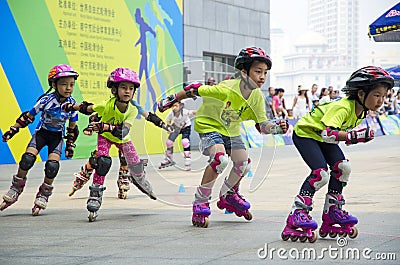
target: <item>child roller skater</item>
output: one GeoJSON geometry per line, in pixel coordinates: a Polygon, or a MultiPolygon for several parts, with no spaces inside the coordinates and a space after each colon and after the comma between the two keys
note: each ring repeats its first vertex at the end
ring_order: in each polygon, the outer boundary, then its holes
{"type": "Polygon", "coordinates": [[[186,172],[191,170],[191,161],[190,144],[191,122],[190,116],[194,116],[196,114],[196,110],[188,110],[184,108],[184,102],[176,102],[172,107],[172,111],[167,115],[166,120],[167,124],[172,124],[174,131],[170,133],[166,142],[167,149],[165,153],[165,159],[161,162],[160,169],[174,165],[176,163],[173,159],[173,145],[175,141],[179,134],[182,134],[182,145],[184,149],[185,168],[186,172]]]}
{"type": "Polygon", "coordinates": [[[109,76],[107,82],[107,87],[110,88],[113,96],[103,104],[92,104],[87,102],[83,102],[79,105],[70,105],[66,106],[67,110],[77,109],[82,113],[88,115],[96,111],[101,118],[99,122],[91,122],[92,130],[98,133],[97,156],[95,171],[92,183],[90,187],[90,196],[87,202],[88,217],[90,222],[95,221],[102,203],[102,196],[105,189],[104,184],[105,177],[110,169],[112,161],[109,155],[109,149],[113,143],[125,156],[131,176],[131,182],[152,199],[156,200],[150,184],[146,177],[143,165],[130,138],[129,131],[136,117],[136,111],[130,103],[136,90],[140,86],[140,82],[136,72],[128,68],[116,68],[109,76]]]}
{"type": "MultiPolygon", "coordinates": [[[[75,192],[83,187],[89,180],[92,174],[97,162],[97,150],[94,150],[91,154],[91,156],[86,164],[82,166],[80,172],[75,173],[75,177],[72,189],[68,196],[72,196],[75,192]]],[[[129,172],[125,157],[121,151],[119,151],[119,156],[120,166],[117,183],[119,189],[118,196],[119,199],[126,199],[127,195],[127,191],[130,189],[129,182],[130,173],[129,172]]],[[[168,132],[173,132],[173,128],[169,125],[162,121],[157,115],[150,112],[145,111],[136,101],[132,99],[131,104],[137,108],[138,114],[143,116],[146,120],[161,128],[162,128],[168,132]]],[[[99,117],[96,112],[89,117],[89,123],[96,122],[100,121],[99,117]]],[[[84,129],[84,135],[93,135],[93,130],[91,126],[84,129]]],[[[147,166],[147,161],[142,160],[143,164],[147,166]]]]}
{"type": "Polygon", "coordinates": [[[48,75],[48,82],[50,86],[49,91],[54,88],[55,92],[47,93],[40,97],[32,109],[21,114],[16,121],[16,124],[11,127],[9,131],[5,132],[2,138],[4,142],[8,141],[18,132],[20,128],[24,128],[34,121],[36,115],[41,112],[40,120],[33,136],[27,147],[26,152],[22,155],[17,174],[13,176],[11,188],[3,197],[4,200],[0,206],[0,210],[4,210],[17,201],[20,195],[23,191],[27,180],[27,173],[33,166],[36,160],[36,156],[44,146],[48,146],[48,160],[46,161],[44,170],[45,174],[43,183],[41,184],[37,193],[32,210],[32,215],[39,215],[40,211],[46,209],[49,198],[52,194],[53,189],[52,185],[59,169],[59,162],[62,150],[63,142],[63,138],[66,138],[66,144],[65,153],[67,158],[72,158],[74,152],[73,148],[79,132],[76,123],[79,114],[75,111],[71,112],[65,112],[62,107],[66,104],[74,104],[75,100],[71,97],[78,74],[71,66],[64,64],[53,66],[48,75]],[[65,127],[67,121],[69,121],[66,136],[64,136],[65,127]]]}
{"type": "Polygon", "coordinates": [[[239,192],[240,181],[250,170],[250,160],[240,135],[241,120],[254,120],[260,132],[267,134],[285,133],[288,124],[283,120],[275,124],[267,121],[263,97],[259,88],[263,85],[266,79],[266,75],[272,64],[270,57],[260,48],[250,47],[241,50],[235,61],[235,66],[239,78],[231,80],[225,80],[214,86],[191,84],[187,86],[181,91],[164,99],[159,102],[159,110],[164,111],[175,103],[185,98],[199,96],[203,97],[203,102],[196,114],[195,123],[195,129],[200,135],[203,154],[209,156],[209,164],[204,171],[202,180],[194,196],[192,222],[194,226],[207,228],[209,222],[208,217],[211,213],[209,205],[213,185],[218,175],[222,173],[227,166],[230,158],[233,162],[233,167],[221,188],[219,200],[217,204],[219,208],[234,212],[239,217],[244,216],[248,221],[253,218],[249,210],[251,204],[243,198],[239,192]]]}
{"type": "Polygon", "coordinates": [[[318,226],[308,213],[312,210],[312,199],[315,193],[328,183],[328,190],[325,201],[322,218],[323,222],[319,231],[320,237],[325,237],[329,234],[332,237],[347,235],[351,238],[355,238],[358,233],[357,228],[353,226],[359,221],[343,209],[345,202],[342,192],[343,188],[347,184],[351,170],[351,166],[338,144],[342,140],[348,145],[368,142],[374,138],[374,132],[368,127],[356,130],[352,129],[362,122],[369,110],[375,111],[382,106],[387,92],[394,84],[393,78],[382,68],[373,66],[368,66],[355,71],[347,81],[344,90],[347,97],[340,100],[318,105],[314,109],[299,120],[294,129],[293,136],[293,141],[303,159],[312,171],[304,181],[299,193],[295,198],[292,208],[287,218],[286,225],[281,235],[283,240],[295,240],[315,242],[317,235],[314,231],[318,226]]]}

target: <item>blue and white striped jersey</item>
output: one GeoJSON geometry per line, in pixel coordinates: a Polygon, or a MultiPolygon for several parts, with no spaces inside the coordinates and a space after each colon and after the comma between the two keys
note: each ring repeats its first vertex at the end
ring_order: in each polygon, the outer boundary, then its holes
{"type": "Polygon", "coordinates": [[[76,122],[78,119],[78,111],[67,112],[63,111],[61,106],[69,103],[76,104],[75,98],[69,97],[62,103],[59,102],[59,96],[54,92],[49,94],[45,94],[42,98],[39,99],[35,105],[29,112],[32,116],[36,116],[40,111],[41,113],[40,120],[35,130],[42,128],[54,132],[62,132],[63,136],[65,135],[65,126],[68,119],[72,122],[76,122]]]}

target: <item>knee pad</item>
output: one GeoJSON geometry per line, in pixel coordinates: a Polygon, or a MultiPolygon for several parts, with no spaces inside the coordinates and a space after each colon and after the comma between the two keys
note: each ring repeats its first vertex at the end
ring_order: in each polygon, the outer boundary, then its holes
{"type": "Polygon", "coordinates": [[[140,176],[144,173],[144,169],[145,163],[144,165],[143,160],[142,161],[141,159],[139,163],[134,165],[130,165],[129,168],[135,176],[140,176]]]}
{"type": "Polygon", "coordinates": [[[97,151],[93,151],[91,154],[90,158],[89,159],[89,163],[92,169],[95,169],[97,166],[97,151]]]}
{"type": "Polygon", "coordinates": [[[22,170],[27,171],[32,168],[36,160],[36,156],[34,154],[26,152],[26,153],[23,154],[21,160],[19,164],[19,166],[22,170]]]}
{"type": "Polygon", "coordinates": [[[327,169],[325,168],[320,168],[315,170],[314,170],[312,174],[309,179],[309,182],[312,187],[317,191],[321,188],[328,183],[329,179],[329,175],[327,169]]]}
{"type": "Polygon", "coordinates": [[[188,148],[190,146],[190,142],[189,139],[185,138],[182,139],[182,144],[183,148],[188,148]]]}
{"type": "Polygon", "coordinates": [[[105,176],[109,171],[111,167],[112,161],[110,157],[108,156],[100,156],[99,158],[98,156],[97,162],[96,173],[101,176],[105,176]]]}
{"type": "Polygon", "coordinates": [[[53,160],[47,160],[45,164],[45,176],[50,179],[54,179],[57,175],[59,170],[59,161],[53,160]]]}
{"type": "Polygon", "coordinates": [[[351,165],[348,159],[345,160],[341,160],[335,163],[333,169],[334,170],[330,173],[338,180],[346,183],[348,182],[351,171],[351,165]]]}
{"type": "Polygon", "coordinates": [[[250,165],[251,161],[249,157],[247,161],[234,162],[234,169],[236,174],[241,177],[245,176],[249,171],[250,171],[251,167],[250,165]]]}
{"type": "Polygon", "coordinates": [[[173,147],[174,142],[168,139],[167,138],[166,143],[167,148],[169,148],[173,147]]]}
{"type": "Polygon", "coordinates": [[[229,162],[229,158],[228,155],[223,152],[217,152],[212,160],[211,159],[210,165],[214,171],[218,174],[222,173],[227,166],[229,162]]]}

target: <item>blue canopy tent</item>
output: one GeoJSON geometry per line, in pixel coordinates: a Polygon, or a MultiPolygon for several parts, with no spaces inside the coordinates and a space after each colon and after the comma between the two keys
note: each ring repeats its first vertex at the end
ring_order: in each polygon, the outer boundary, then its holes
{"type": "Polygon", "coordinates": [[[393,7],[387,11],[369,26],[369,31],[368,35],[373,38],[376,42],[400,42],[400,2],[393,7]]]}

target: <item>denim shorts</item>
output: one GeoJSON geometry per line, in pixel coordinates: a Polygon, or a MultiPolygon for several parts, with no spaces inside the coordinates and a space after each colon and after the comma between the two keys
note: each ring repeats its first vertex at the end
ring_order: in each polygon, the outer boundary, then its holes
{"type": "Polygon", "coordinates": [[[223,144],[225,148],[228,152],[232,150],[243,149],[245,150],[246,148],[242,140],[241,136],[236,136],[232,137],[224,136],[217,132],[208,132],[210,133],[199,134],[201,140],[200,143],[200,149],[203,154],[204,155],[208,156],[209,154],[207,150],[208,148],[217,144],[223,144]]]}

